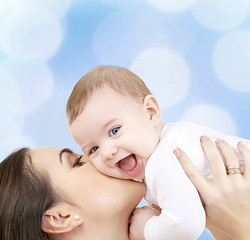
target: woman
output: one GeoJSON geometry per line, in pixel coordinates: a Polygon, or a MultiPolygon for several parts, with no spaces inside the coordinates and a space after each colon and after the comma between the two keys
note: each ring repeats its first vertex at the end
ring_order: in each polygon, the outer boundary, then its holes
{"type": "Polygon", "coordinates": [[[224,240],[228,239],[239,240],[246,240],[250,239],[250,202],[250,151],[246,146],[241,143],[238,144],[238,149],[244,159],[244,171],[240,170],[239,166],[239,162],[235,153],[229,145],[224,141],[219,139],[215,142],[220,151],[220,153],[211,140],[206,137],[201,137],[201,145],[210,163],[213,176],[213,179],[206,179],[192,163],[181,149],[177,149],[175,153],[186,173],[196,187],[204,201],[204,205],[207,217],[207,226],[211,231],[217,240],[224,240]],[[224,166],[223,158],[226,164],[224,166]]]}
{"type": "Polygon", "coordinates": [[[85,239],[83,240],[91,239],[128,240],[128,224],[131,213],[143,197],[145,193],[145,186],[141,183],[128,180],[120,180],[105,176],[99,172],[82,156],[74,153],[68,149],[59,149],[51,147],[45,147],[30,150],[25,148],[15,152],[6,158],[0,165],[0,240],[30,240],[67,239],[74,240],[85,239]]]}
{"type": "MultiPolygon", "coordinates": [[[[145,187],[142,183],[116,179],[105,176],[100,173],[80,155],[75,154],[68,149],[60,149],[49,147],[30,150],[22,149],[10,155],[0,165],[0,240],[33,240],[66,239],[75,240],[84,239],[119,240],[128,239],[128,224],[131,213],[145,194],[145,187]]],[[[206,200],[205,205],[209,228],[220,233],[220,240],[224,234],[228,239],[244,240],[248,239],[250,219],[249,201],[250,197],[250,183],[248,179],[250,175],[250,151],[243,146],[239,145],[239,149],[245,160],[245,170],[244,175],[234,174],[226,175],[225,167],[217,150],[209,140],[201,144],[211,164],[214,176],[213,180],[206,180],[188,160],[186,156],[180,149],[176,154],[180,160],[186,172],[206,200]]],[[[226,143],[222,142],[220,148],[227,162],[231,161],[231,164],[237,164],[237,159],[232,150],[226,143]]]]}

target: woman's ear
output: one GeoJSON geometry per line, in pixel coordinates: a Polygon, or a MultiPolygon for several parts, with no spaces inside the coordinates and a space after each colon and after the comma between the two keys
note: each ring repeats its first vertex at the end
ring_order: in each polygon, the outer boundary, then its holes
{"type": "Polygon", "coordinates": [[[147,95],[144,99],[143,103],[144,109],[149,116],[150,118],[150,120],[152,120],[157,123],[161,123],[162,122],[162,118],[160,108],[158,102],[155,97],[151,95],[147,95]]]}
{"type": "Polygon", "coordinates": [[[52,234],[67,233],[72,231],[83,223],[83,218],[76,214],[75,210],[68,204],[66,203],[60,203],[44,212],[44,213],[42,217],[42,229],[44,232],[52,234]]]}

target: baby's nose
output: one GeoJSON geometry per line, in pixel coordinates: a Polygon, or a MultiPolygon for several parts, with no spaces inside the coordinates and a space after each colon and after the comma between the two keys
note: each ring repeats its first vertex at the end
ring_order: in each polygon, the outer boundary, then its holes
{"type": "Polygon", "coordinates": [[[115,146],[108,146],[104,148],[102,152],[103,152],[103,159],[107,160],[112,159],[117,152],[118,148],[115,146]]]}

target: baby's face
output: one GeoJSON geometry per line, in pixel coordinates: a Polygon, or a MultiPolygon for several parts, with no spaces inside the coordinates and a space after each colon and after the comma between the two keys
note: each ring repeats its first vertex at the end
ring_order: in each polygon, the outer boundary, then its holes
{"type": "Polygon", "coordinates": [[[88,101],[83,111],[73,122],[69,127],[72,135],[87,156],[97,169],[103,173],[117,178],[130,179],[143,179],[145,174],[145,167],[146,163],[159,141],[159,135],[146,107],[141,103],[136,102],[133,98],[121,94],[109,88],[103,88],[94,92],[88,101]]]}

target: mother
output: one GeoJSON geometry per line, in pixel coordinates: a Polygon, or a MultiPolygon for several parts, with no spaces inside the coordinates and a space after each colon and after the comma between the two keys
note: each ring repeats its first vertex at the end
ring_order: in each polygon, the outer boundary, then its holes
{"type": "Polygon", "coordinates": [[[99,172],[82,156],[74,153],[68,149],[61,149],[50,147],[45,147],[30,150],[26,148],[21,149],[8,156],[0,165],[0,240],[44,240],[59,239],[63,240],[90,239],[128,240],[128,224],[130,215],[145,194],[145,186],[141,183],[128,180],[120,180],[105,176],[99,172]]]}
{"type": "MultiPolygon", "coordinates": [[[[0,240],[7,240],[69,240],[89,239],[102,240],[128,240],[128,224],[131,213],[145,194],[145,186],[141,183],[128,180],[120,180],[105,176],[99,172],[82,156],[74,153],[68,149],[61,149],[50,147],[44,147],[30,150],[26,148],[21,149],[8,156],[0,165],[0,240]]],[[[249,236],[250,210],[249,206],[250,192],[249,180],[250,172],[250,151],[242,145],[240,150],[245,160],[245,171],[243,175],[231,176],[225,175],[225,168],[221,167],[213,181],[206,182],[182,153],[178,156],[186,172],[198,189],[202,196],[207,194],[211,197],[206,198],[205,206],[210,225],[217,230],[226,234],[226,238],[219,237],[218,239],[227,239],[246,240],[249,236]],[[237,192],[228,198],[229,189],[233,193],[237,192]]],[[[222,164],[223,162],[216,148],[211,148],[211,140],[202,146],[206,154],[213,163],[218,166],[217,160],[222,164]]],[[[223,154],[226,159],[237,159],[228,145],[224,147],[223,154]]]]}

